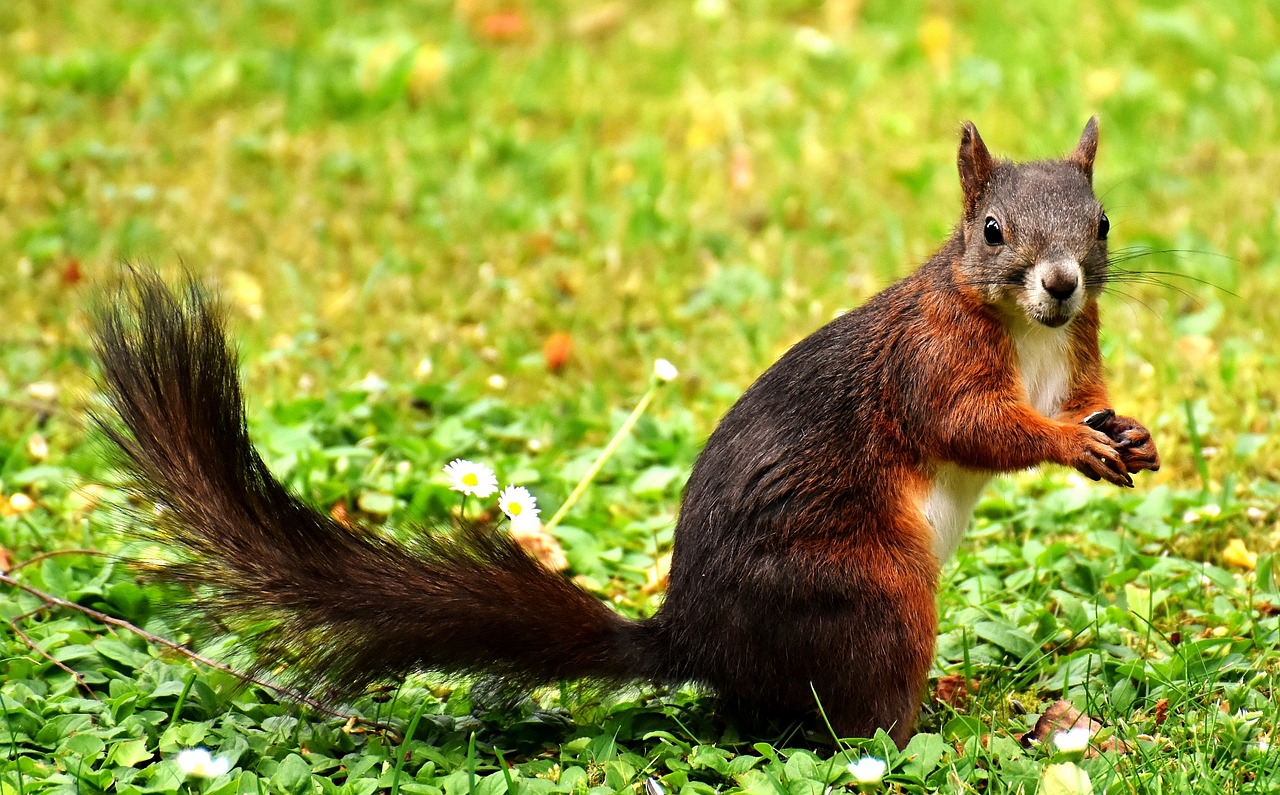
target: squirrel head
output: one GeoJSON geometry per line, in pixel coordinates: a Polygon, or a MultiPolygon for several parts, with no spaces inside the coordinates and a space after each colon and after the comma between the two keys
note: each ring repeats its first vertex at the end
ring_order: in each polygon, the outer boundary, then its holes
{"type": "Polygon", "coordinates": [[[1065,158],[1017,164],[992,158],[973,123],[964,123],[957,162],[964,196],[964,213],[961,224],[965,252],[959,264],[958,281],[981,294],[983,300],[1012,317],[1024,317],[1033,323],[1057,329],[1071,321],[1102,289],[1108,267],[1107,240],[1109,222],[1092,189],[1093,165],[1098,143],[1097,118],[1089,120],[1074,151],[1065,158]]]}

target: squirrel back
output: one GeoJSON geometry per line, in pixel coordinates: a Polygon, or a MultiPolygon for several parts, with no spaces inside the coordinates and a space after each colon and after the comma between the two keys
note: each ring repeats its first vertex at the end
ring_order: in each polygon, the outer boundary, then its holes
{"type": "Polygon", "coordinates": [[[99,317],[96,338],[107,392],[119,420],[100,421],[121,450],[136,493],[157,508],[152,535],[175,555],[156,575],[195,588],[196,607],[245,637],[262,669],[276,670],[326,696],[346,695],[373,681],[416,670],[497,675],[518,686],[561,680],[695,682],[719,692],[732,713],[747,719],[813,718],[818,707],[841,736],[869,736],[882,727],[901,745],[910,737],[934,654],[937,572],[960,538],[981,486],[994,474],[1053,461],[1120,486],[1132,486],[1131,473],[1160,466],[1147,429],[1111,412],[1101,371],[1096,298],[1106,281],[1108,221],[1090,187],[1098,127],[1092,119],[1069,158],[1017,165],[992,158],[972,124],[964,127],[958,160],[964,197],[962,220],[947,243],[918,271],[795,345],[749,388],[712,433],[686,485],[676,531],[669,590],[661,609],[649,620],[627,620],[565,578],[541,567],[504,534],[473,525],[429,534],[407,546],[342,525],[288,493],[269,472],[248,439],[235,361],[216,308],[196,286],[177,296],[154,277],[142,276],[99,317]]]}

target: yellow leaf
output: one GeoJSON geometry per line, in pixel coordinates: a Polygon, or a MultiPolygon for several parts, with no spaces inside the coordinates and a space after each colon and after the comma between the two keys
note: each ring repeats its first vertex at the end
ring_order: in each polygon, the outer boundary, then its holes
{"type": "Polygon", "coordinates": [[[1123,79],[1119,71],[1114,69],[1096,69],[1086,75],[1084,88],[1085,94],[1090,100],[1096,102],[1107,98],[1116,93],[1121,87],[1123,79]]]}
{"type": "Polygon", "coordinates": [[[925,55],[936,71],[945,71],[949,65],[953,34],[952,24],[946,18],[938,15],[929,15],[921,24],[918,31],[918,40],[925,55]]]}
{"type": "Polygon", "coordinates": [[[1256,567],[1258,555],[1247,548],[1241,539],[1231,539],[1223,550],[1222,557],[1223,561],[1237,567],[1252,570],[1256,567]]]}
{"type": "Polygon", "coordinates": [[[722,131],[716,119],[711,118],[702,118],[694,121],[687,130],[685,138],[685,145],[688,150],[698,150],[707,148],[717,143],[721,136],[722,131]]]}
{"type": "Polygon", "coordinates": [[[263,312],[263,289],[259,281],[253,276],[245,271],[235,270],[226,274],[223,284],[224,291],[231,301],[250,317],[256,319],[261,317],[263,312]]]}
{"type": "Polygon", "coordinates": [[[647,594],[664,591],[668,583],[672,556],[671,552],[667,552],[656,560],[654,566],[648,573],[648,580],[641,591],[647,594]]]}
{"type": "Polygon", "coordinates": [[[417,47],[409,72],[407,86],[408,93],[415,100],[422,101],[442,82],[447,71],[447,62],[443,52],[438,48],[427,45],[417,47]]]}

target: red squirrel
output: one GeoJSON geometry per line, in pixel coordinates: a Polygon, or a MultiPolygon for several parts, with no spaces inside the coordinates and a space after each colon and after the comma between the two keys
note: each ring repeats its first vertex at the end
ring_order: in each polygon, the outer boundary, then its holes
{"type": "Polygon", "coordinates": [[[119,448],[135,494],[156,508],[143,531],[172,551],[158,576],[194,588],[193,608],[243,637],[259,666],[332,699],[413,671],[495,675],[518,688],[561,681],[697,683],[718,693],[732,714],[746,720],[816,716],[817,705],[840,736],[868,736],[884,728],[900,746],[911,736],[934,654],[939,566],[955,551],[983,485],[993,475],[1053,462],[1120,486],[1132,486],[1131,473],[1159,468],[1158,450],[1142,424],[1111,412],[1099,354],[1097,297],[1108,280],[1108,219],[1091,188],[1098,127],[1092,118],[1068,157],[1018,164],[992,158],[973,124],[963,125],[958,160],[964,211],[950,239],[920,269],[793,346],[746,391],[710,435],[683,493],[665,602],[650,619],[628,620],[562,575],[540,566],[502,531],[467,525],[402,543],[342,524],[291,494],[274,478],[248,438],[236,360],[216,304],[196,285],[175,293],[154,276],[139,276],[97,315],[94,338],[113,415],[98,420],[119,448]]]}

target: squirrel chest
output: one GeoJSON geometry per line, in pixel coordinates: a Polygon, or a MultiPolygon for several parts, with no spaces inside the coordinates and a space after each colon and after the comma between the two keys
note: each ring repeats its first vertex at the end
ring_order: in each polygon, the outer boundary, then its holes
{"type": "MultiPolygon", "coordinates": [[[[1028,402],[1043,416],[1052,417],[1058,413],[1070,387],[1069,338],[1067,328],[1055,329],[1034,326],[1014,335],[1017,363],[1028,402]]],[[[991,473],[947,463],[938,466],[923,504],[923,512],[933,530],[934,550],[939,562],[944,563],[954,554],[968,525],[980,493],[991,477],[991,473]]]]}

